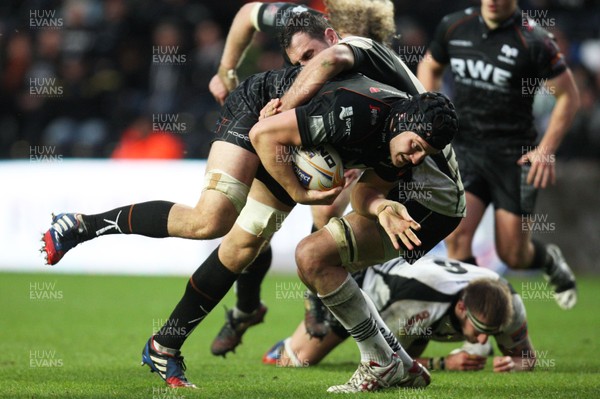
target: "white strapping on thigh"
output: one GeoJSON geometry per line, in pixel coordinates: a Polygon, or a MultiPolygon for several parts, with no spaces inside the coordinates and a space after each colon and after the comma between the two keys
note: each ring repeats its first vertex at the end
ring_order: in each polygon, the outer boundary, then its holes
{"type": "Polygon", "coordinates": [[[238,214],[244,208],[249,191],[249,186],[223,171],[219,169],[212,169],[206,173],[202,191],[213,190],[220,192],[226,196],[233,204],[238,214]]]}
{"type": "Polygon", "coordinates": [[[354,233],[350,225],[342,218],[331,218],[328,223],[328,224],[323,227],[330,233],[336,244],[341,261],[343,267],[350,272],[353,264],[357,262],[359,258],[358,250],[354,233]]]}

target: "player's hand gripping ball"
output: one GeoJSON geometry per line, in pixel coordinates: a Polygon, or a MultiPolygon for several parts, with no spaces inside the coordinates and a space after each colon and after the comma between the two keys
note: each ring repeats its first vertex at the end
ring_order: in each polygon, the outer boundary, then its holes
{"type": "Polygon", "coordinates": [[[295,152],[294,157],[294,169],[299,181],[305,188],[309,189],[322,191],[331,189],[343,185],[344,170],[341,158],[335,149],[328,145],[322,145],[317,147],[308,149],[302,148],[295,152]]]}

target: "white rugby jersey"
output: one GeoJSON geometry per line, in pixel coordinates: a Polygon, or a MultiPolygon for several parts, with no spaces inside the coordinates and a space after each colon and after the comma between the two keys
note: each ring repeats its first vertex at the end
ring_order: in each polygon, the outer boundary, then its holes
{"type": "MultiPolygon", "coordinates": [[[[462,289],[471,281],[480,278],[500,279],[499,275],[491,270],[443,258],[426,256],[411,265],[400,258],[367,269],[363,277],[357,278],[362,288],[373,300],[385,322],[394,333],[404,347],[408,347],[416,340],[430,340],[446,342],[452,342],[464,340],[458,320],[454,314],[454,307],[462,289]]],[[[495,336],[497,343],[507,349],[513,348],[525,341],[527,337],[527,327],[525,307],[519,295],[510,288],[513,293],[513,319],[505,329],[495,336]]]]}

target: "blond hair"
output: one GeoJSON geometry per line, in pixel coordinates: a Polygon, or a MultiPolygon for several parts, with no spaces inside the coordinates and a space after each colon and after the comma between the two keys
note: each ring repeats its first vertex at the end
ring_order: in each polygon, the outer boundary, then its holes
{"type": "Polygon", "coordinates": [[[323,0],[332,25],[340,35],[353,35],[367,37],[384,44],[389,45],[396,31],[394,16],[394,3],[390,0],[323,0]]]}

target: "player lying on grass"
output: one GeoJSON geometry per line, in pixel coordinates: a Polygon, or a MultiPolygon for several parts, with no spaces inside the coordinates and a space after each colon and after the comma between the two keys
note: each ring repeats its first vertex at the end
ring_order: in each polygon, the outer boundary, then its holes
{"type": "MultiPolygon", "coordinates": [[[[430,370],[480,370],[484,368],[491,349],[490,336],[494,337],[503,355],[494,357],[493,370],[497,372],[532,370],[535,364],[535,353],[528,335],[525,307],[519,295],[493,271],[449,259],[426,256],[411,265],[399,258],[357,273],[353,277],[379,310],[382,318],[406,350],[408,354],[430,370]],[[463,341],[478,345],[467,345],[443,357],[425,358],[421,356],[430,341],[445,342],[463,341]]],[[[348,332],[327,312],[325,320],[331,327],[328,334],[321,340],[312,337],[306,332],[303,320],[292,336],[275,344],[263,357],[264,363],[290,367],[302,367],[317,364],[348,337],[348,332]]]]}

